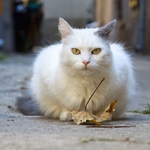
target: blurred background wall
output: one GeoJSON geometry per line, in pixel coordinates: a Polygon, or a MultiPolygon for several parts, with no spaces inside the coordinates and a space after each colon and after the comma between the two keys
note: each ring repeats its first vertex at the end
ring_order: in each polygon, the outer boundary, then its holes
{"type": "Polygon", "coordinates": [[[58,18],[62,17],[68,21],[71,26],[81,28],[87,26],[87,23],[91,25],[87,27],[97,26],[101,27],[113,19],[117,19],[117,24],[116,33],[115,37],[116,41],[124,43],[124,45],[128,47],[129,50],[143,53],[144,54],[150,54],[150,50],[149,46],[150,40],[150,0],[81,0],[19,0],[0,0],[0,46],[1,51],[8,52],[28,52],[32,51],[33,47],[46,44],[46,41],[50,42],[54,42],[59,40],[58,25],[58,18]]]}
{"type": "Polygon", "coordinates": [[[150,10],[149,8],[150,4],[150,0],[101,0],[95,0],[96,20],[96,21],[100,21],[101,25],[103,25],[107,23],[114,18],[117,19],[117,24],[116,33],[117,31],[116,37],[116,41],[121,42],[131,51],[142,52],[140,53],[146,54],[150,54],[150,50],[149,46],[150,40],[150,10]]]}
{"type": "Polygon", "coordinates": [[[12,22],[12,15],[10,2],[12,1],[8,0],[0,0],[0,52],[3,48],[3,51],[8,52],[10,52],[15,51],[14,42],[14,36],[13,32],[14,30],[12,22]]]}
{"type": "Polygon", "coordinates": [[[41,0],[41,1],[44,5],[44,19],[42,28],[42,32],[44,35],[44,36],[53,41],[53,40],[58,39],[59,36],[57,36],[58,30],[58,19],[59,17],[63,17],[66,20],[74,27],[82,28],[83,27],[89,22],[95,21],[94,20],[94,1],[92,0],[41,0]]]}

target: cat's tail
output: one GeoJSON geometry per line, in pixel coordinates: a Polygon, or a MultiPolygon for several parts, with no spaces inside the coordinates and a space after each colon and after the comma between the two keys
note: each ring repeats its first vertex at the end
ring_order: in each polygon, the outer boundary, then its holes
{"type": "Polygon", "coordinates": [[[30,97],[18,97],[16,102],[17,110],[21,113],[25,115],[33,116],[37,115],[36,116],[42,115],[42,111],[41,113],[38,103],[30,97]]]}

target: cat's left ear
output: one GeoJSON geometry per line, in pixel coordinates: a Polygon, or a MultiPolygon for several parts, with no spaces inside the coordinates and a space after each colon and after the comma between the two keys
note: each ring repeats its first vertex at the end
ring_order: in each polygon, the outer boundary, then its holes
{"type": "Polygon", "coordinates": [[[69,24],[62,18],[59,18],[59,24],[58,28],[60,33],[61,33],[61,37],[64,38],[72,34],[73,34],[73,30],[69,24]]]}
{"type": "Polygon", "coordinates": [[[112,21],[99,29],[99,30],[94,33],[100,37],[104,38],[104,39],[108,40],[112,37],[111,36],[115,30],[116,24],[116,20],[114,20],[112,21]]]}

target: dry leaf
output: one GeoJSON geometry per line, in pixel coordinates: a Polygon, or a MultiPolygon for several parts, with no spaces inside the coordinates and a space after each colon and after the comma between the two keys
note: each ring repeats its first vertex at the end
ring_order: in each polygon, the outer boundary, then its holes
{"type": "Polygon", "coordinates": [[[82,124],[91,124],[91,123],[93,124],[100,125],[101,122],[111,119],[112,115],[112,114],[115,110],[114,108],[116,104],[116,101],[114,101],[109,105],[108,106],[105,110],[100,116],[100,117],[94,115],[88,111],[84,110],[85,111],[75,111],[75,110],[71,112],[72,114],[72,118],[73,120],[77,125],[82,124]]]}
{"type": "Polygon", "coordinates": [[[103,113],[99,116],[99,120],[100,122],[108,120],[110,120],[112,116],[112,114],[115,110],[115,108],[114,108],[116,104],[117,101],[113,101],[112,103],[111,101],[111,104],[107,106],[107,107],[103,113]]]}
{"type": "Polygon", "coordinates": [[[85,124],[83,123],[89,124],[90,123],[99,125],[101,123],[97,122],[97,118],[98,120],[99,118],[88,111],[75,111],[75,110],[71,112],[73,121],[78,125],[81,124],[85,124]]]}

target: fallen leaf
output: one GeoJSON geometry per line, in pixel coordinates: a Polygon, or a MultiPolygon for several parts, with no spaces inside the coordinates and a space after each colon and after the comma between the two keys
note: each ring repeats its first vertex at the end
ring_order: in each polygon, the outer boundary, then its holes
{"type": "Polygon", "coordinates": [[[85,110],[83,111],[76,111],[74,110],[71,112],[73,121],[78,125],[83,124],[91,124],[100,125],[101,122],[108,120],[110,120],[112,116],[112,114],[115,110],[114,108],[116,104],[117,101],[113,101],[112,103],[111,101],[111,105],[110,103],[105,110],[99,117],[94,115],[90,112],[85,110]]]}
{"type": "Polygon", "coordinates": [[[100,122],[108,120],[110,120],[114,111],[115,111],[115,108],[114,108],[116,104],[117,101],[113,101],[112,103],[111,101],[111,104],[107,106],[107,107],[103,113],[99,116],[99,120],[100,122]]]}
{"type": "Polygon", "coordinates": [[[97,118],[98,120],[99,118],[88,111],[83,110],[85,111],[75,111],[75,110],[71,112],[73,121],[78,125],[81,124],[86,124],[84,123],[89,124],[90,123],[99,125],[101,123],[97,122],[97,118]]]}

